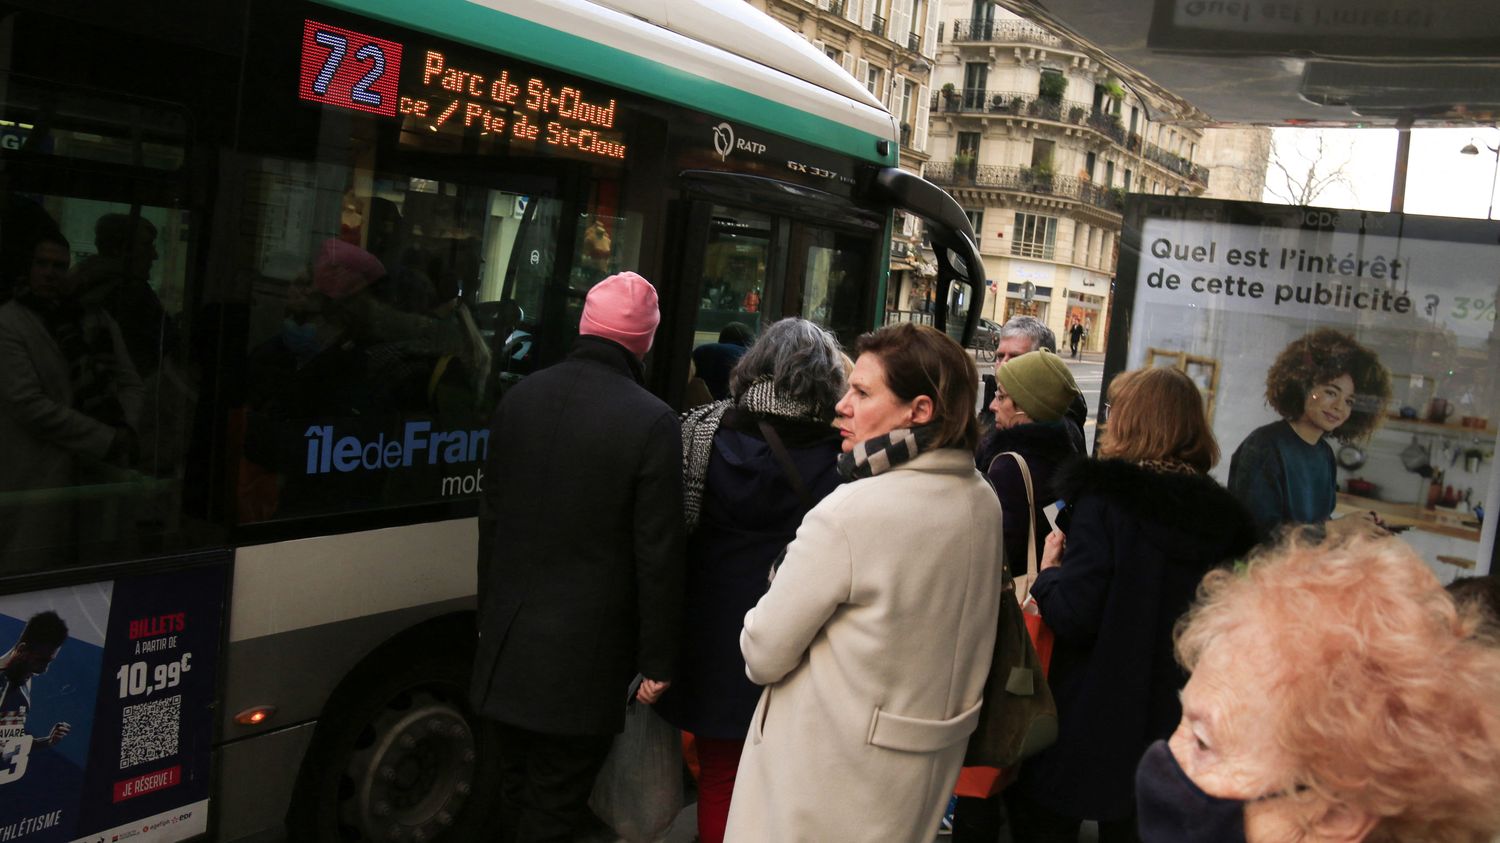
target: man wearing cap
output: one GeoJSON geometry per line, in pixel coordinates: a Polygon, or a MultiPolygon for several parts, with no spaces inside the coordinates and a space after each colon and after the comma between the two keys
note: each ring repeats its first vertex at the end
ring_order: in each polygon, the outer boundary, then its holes
{"type": "Polygon", "coordinates": [[[653,703],[671,681],[676,663],[683,596],[683,534],[680,431],[674,412],[642,386],[643,364],[659,320],[656,291],[644,277],[627,271],[602,280],[587,295],[575,347],[565,360],[531,375],[507,392],[492,421],[481,508],[479,547],[479,640],[471,691],[477,711],[498,723],[502,774],[501,833],[506,841],[564,841],[577,839],[590,822],[587,799],[614,736],[623,726],[627,688],[637,673],[645,676],[636,699],[653,703]]]}

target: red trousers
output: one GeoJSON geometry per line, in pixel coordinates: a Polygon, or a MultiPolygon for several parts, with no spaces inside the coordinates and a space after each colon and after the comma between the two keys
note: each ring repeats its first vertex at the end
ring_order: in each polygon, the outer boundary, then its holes
{"type": "Polygon", "coordinates": [[[744,744],[744,740],[728,740],[697,737],[696,742],[700,765],[698,811],[698,832],[701,843],[723,843],[736,775],[744,744]]]}

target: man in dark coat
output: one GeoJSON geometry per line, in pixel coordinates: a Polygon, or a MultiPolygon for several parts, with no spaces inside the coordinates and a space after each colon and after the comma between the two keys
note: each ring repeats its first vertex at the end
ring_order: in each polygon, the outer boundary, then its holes
{"type": "Polygon", "coordinates": [[[501,826],[504,841],[563,841],[576,839],[588,822],[587,798],[615,734],[622,730],[627,689],[637,672],[646,677],[636,698],[653,703],[672,679],[677,657],[683,601],[683,532],[680,429],[673,411],[641,386],[643,366],[659,317],[656,292],[642,276],[627,272],[604,279],[587,294],[577,345],[566,360],[528,377],[505,395],[491,425],[479,541],[479,642],[471,691],[477,711],[501,724],[501,826]]]}

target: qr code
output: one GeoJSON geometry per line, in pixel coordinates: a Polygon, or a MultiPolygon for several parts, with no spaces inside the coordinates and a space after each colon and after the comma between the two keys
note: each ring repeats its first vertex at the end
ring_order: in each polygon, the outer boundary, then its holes
{"type": "Polygon", "coordinates": [[[122,769],[177,754],[180,728],[181,694],[141,704],[128,706],[123,709],[120,767],[122,769]]]}

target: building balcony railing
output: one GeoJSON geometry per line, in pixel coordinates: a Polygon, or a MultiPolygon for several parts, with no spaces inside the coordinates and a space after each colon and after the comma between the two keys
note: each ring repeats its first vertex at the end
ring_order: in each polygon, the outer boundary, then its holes
{"type": "Polygon", "coordinates": [[[982,19],[958,19],[953,22],[951,41],[966,41],[1037,44],[1041,46],[1074,48],[1069,42],[1036,25],[1020,21],[998,21],[982,19]]]}
{"type": "Polygon", "coordinates": [[[1122,145],[1126,144],[1127,134],[1118,115],[1105,112],[1091,112],[1087,120],[1087,125],[1110,138],[1115,142],[1122,145]]]}
{"type": "Polygon", "coordinates": [[[907,47],[911,52],[920,53],[922,46],[922,36],[914,32],[908,34],[907,39],[907,47]]]}
{"type": "Polygon", "coordinates": [[[1123,210],[1124,191],[1117,188],[1105,188],[1083,179],[1060,175],[1033,168],[1010,166],[984,165],[966,162],[928,162],[924,168],[924,177],[938,186],[988,188],[1059,197],[1073,200],[1118,214],[1123,210]]]}
{"type": "Polygon", "coordinates": [[[886,19],[878,15],[873,15],[870,28],[870,31],[877,36],[884,37],[886,32],[886,19]]]}
{"type": "Polygon", "coordinates": [[[828,7],[828,11],[834,16],[841,17],[845,16],[845,10],[846,0],[830,0],[828,7]]]}
{"type": "Polygon", "coordinates": [[[933,95],[931,106],[934,111],[1004,114],[1037,118],[1082,125],[1088,120],[1092,112],[1088,106],[1079,102],[1049,99],[1034,93],[972,89],[955,89],[951,96],[941,90],[933,95]]]}
{"type": "Polygon", "coordinates": [[[1143,157],[1174,173],[1202,184],[1206,185],[1208,180],[1208,171],[1206,167],[1194,164],[1187,159],[1181,156],[1163,149],[1153,144],[1147,143],[1142,152],[1143,157]]]}
{"type": "Polygon", "coordinates": [[[1012,241],[1010,248],[1010,253],[1016,256],[1052,260],[1055,256],[1055,244],[1047,243],[1037,243],[1012,241]]]}

